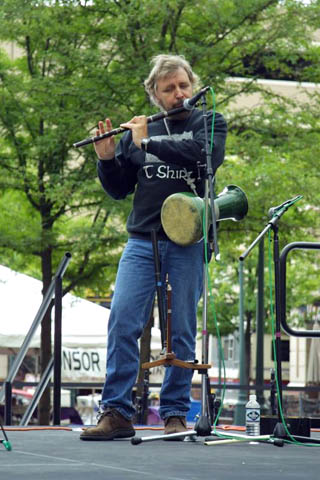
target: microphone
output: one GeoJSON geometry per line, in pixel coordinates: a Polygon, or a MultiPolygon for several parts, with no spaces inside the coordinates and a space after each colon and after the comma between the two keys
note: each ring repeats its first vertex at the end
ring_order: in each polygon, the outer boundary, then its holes
{"type": "Polygon", "coordinates": [[[184,109],[189,111],[193,109],[198,101],[210,88],[211,87],[207,86],[200,90],[197,94],[192,97],[188,99],[184,100],[183,105],[184,109]]]}
{"type": "Polygon", "coordinates": [[[275,207],[270,208],[268,212],[269,219],[270,218],[272,218],[278,211],[287,206],[289,207],[290,206],[302,197],[301,195],[297,195],[297,196],[284,202],[281,204],[275,207]]]}

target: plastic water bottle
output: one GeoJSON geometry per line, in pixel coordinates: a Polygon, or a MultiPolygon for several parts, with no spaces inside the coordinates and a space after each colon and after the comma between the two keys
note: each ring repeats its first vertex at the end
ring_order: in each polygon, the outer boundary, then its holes
{"type": "Polygon", "coordinates": [[[246,405],[246,433],[247,435],[256,436],[260,435],[260,406],[256,399],[256,395],[251,395],[250,394],[248,403],[246,405]]]}

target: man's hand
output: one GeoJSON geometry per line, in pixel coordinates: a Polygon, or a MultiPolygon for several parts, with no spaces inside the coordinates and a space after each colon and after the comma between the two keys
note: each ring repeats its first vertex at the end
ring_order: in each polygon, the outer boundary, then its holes
{"type": "Polygon", "coordinates": [[[130,129],[132,131],[132,135],[133,141],[138,148],[141,148],[141,140],[148,137],[147,118],[147,117],[143,115],[144,116],[136,116],[132,118],[129,122],[121,124],[120,126],[123,127],[130,129]]]}
{"type": "MultiPolygon", "coordinates": [[[[110,160],[114,158],[115,154],[115,146],[114,135],[103,139],[94,143],[94,147],[97,155],[100,160],[110,160]]],[[[111,122],[109,118],[105,119],[106,126],[106,130],[102,121],[99,121],[98,125],[98,129],[96,131],[96,136],[104,134],[106,131],[108,132],[112,130],[112,126],[111,122]]]]}

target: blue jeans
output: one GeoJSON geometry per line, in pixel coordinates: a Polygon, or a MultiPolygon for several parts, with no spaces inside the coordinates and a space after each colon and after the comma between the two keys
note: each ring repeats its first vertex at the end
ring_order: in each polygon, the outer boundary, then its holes
{"type": "MultiPolygon", "coordinates": [[[[135,412],[132,402],[132,390],[137,378],[139,366],[139,355],[138,340],[150,316],[156,289],[155,270],[152,243],[147,240],[130,238],[125,248],[119,264],[108,327],[107,375],[102,394],[101,405],[116,408],[125,418],[131,418],[135,412]]],[[[202,293],[203,281],[203,242],[185,247],[179,246],[170,241],[159,240],[158,245],[162,284],[165,285],[166,273],[172,289],[171,305],[172,309],[171,321],[172,325],[171,338],[173,351],[178,359],[192,362],[195,358],[195,347],[197,324],[197,305],[202,293]]],[[[165,375],[160,394],[160,415],[162,419],[172,416],[185,416],[190,409],[190,392],[193,370],[173,366],[165,368],[165,375]]]]}

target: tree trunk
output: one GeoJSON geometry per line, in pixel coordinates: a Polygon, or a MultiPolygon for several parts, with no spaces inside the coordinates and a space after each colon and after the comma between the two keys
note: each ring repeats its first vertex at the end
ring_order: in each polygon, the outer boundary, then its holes
{"type": "MultiPolygon", "coordinates": [[[[51,307],[49,307],[47,312],[42,321],[41,326],[40,362],[41,370],[41,376],[42,376],[52,356],[51,337],[51,307]]],[[[45,295],[50,285],[52,278],[52,251],[50,247],[41,254],[41,262],[43,285],[43,296],[45,295]]],[[[50,387],[48,386],[44,392],[39,403],[38,410],[38,419],[40,425],[50,425],[50,419],[51,404],[50,397],[50,387]]]]}

